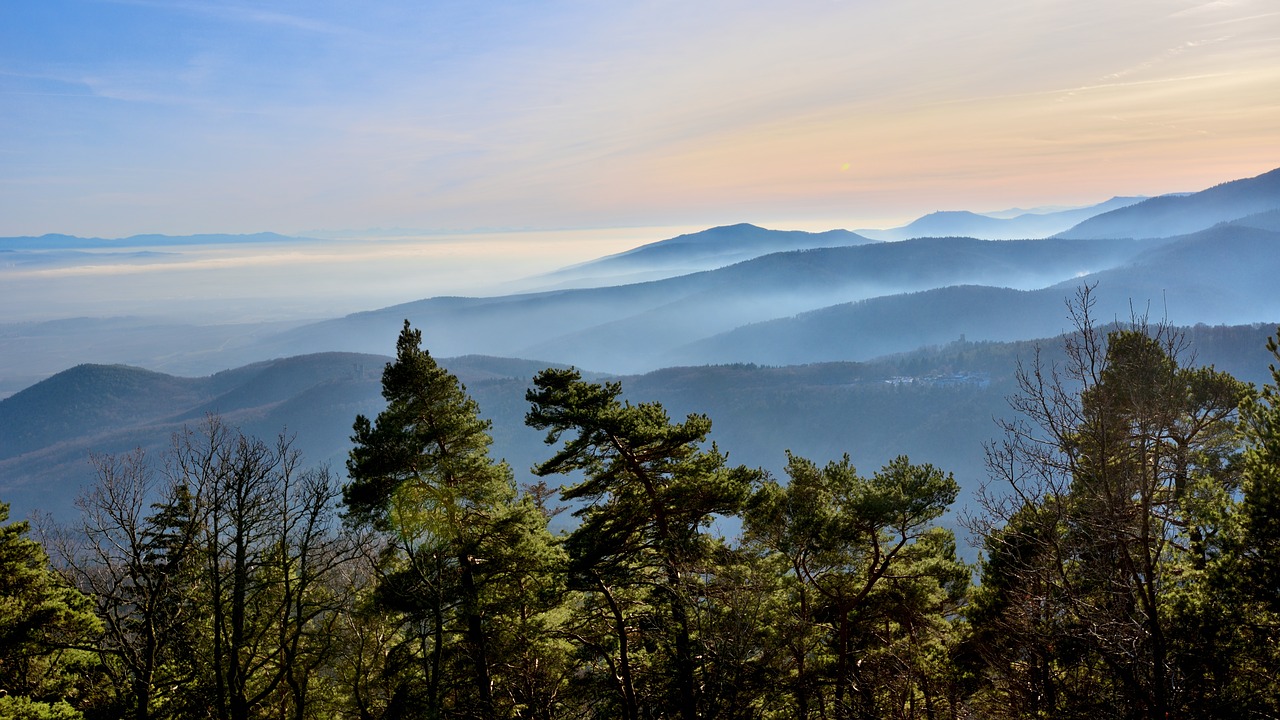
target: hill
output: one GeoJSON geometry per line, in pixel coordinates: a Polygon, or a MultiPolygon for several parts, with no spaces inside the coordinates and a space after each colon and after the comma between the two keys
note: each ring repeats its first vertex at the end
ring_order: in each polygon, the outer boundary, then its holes
{"type": "Polygon", "coordinates": [[[576,265],[534,278],[546,284],[547,288],[594,287],[642,282],[718,268],[771,253],[814,248],[861,245],[874,241],[848,231],[836,229],[818,233],[767,229],[746,223],[716,227],[648,244],[623,252],[576,265]]]}
{"type": "Polygon", "coordinates": [[[876,240],[893,241],[924,237],[962,236],[990,240],[1032,239],[1048,237],[1068,229],[1091,217],[1136,203],[1144,199],[1139,197],[1116,197],[1102,203],[1086,207],[1046,212],[1020,212],[1010,217],[1001,217],[967,211],[939,211],[923,216],[904,226],[885,230],[857,230],[860,235],[876,240]]]}
{"type": "Polygon", "coordinates": [[[1093,217],[1057,235],[1064,238],[1141,238],[1168,237],[1193,233],[1216,225],[1259,213],[1280,209],[1280,168],[1255,177],[1228,182],[1188,195],[1173,195],[1156,197],[1093,217]]]}
{"type": "MultiPolygon", "coordinates": [[[[1158,235],[1160,218],[1189,214],[1211,225],[1190,235],[1144,240],[1066,237],[1037,240],[985,241],[961,237],[925,238],[882,244],[845,231],[804,234],[737,224],[672,238],[568,270],[566,284],[608,277],[613,284],[488,297],[434,297],[308,324],[191,324],[145,317],[71,319],[0,326],[0,398],[58,370],[86,362],[133,365],[177,375],[201,375],[266,359],[325,352],[385,353],[406,317],[423,330],[429,346],[441,356],[481,355],[536,358],[616,373],[638,373],[670,365],[715,362],[804,362],[863,359],[960,337],[1010,340],[1058,332],[1061,300],[1086,279],[1096,283],[1112,317],[1151,307],[1179,322],[1230,323],[1268,321],[1275,317],[1270,277],[1280,269],[1274,234],[1280,229],[1280,170],[1187,196],[1158,198],[1096,216],[1075,229],[1129,226],[1128,235],[1158,235]],[[646,282],[619,282],[645,267],[663,273],[701,264],[717,265],[745,255],[753,257],[729,265],[646,282]]],[[[189,242],[276,241],[280,236],[190,236],[189,242]]],[[[90,244],[110,241],[61,237],[27,238],[29,242],[90,244]]]]}
{"type": "Polygon", "coordinates": [[[1264,322],[1280,317],[1280,297],[1271,290],[1280,265],[1280,234],[1255,228],[1221,226],[1146,249],[1128,264],[1087,274],[1036,291],[974,285],[940,288],[908,294],[877,297],[741,327],[673,351],[667,358],[671,363],[742,362],[777,364],[865,359],[956,339],[1004,341],[1048,335],[1063,331],[1063,301],[1081,284],[1096,283],[1097,317],[1126,319],[1137,313],[1183,325],[1264,322]]]}
{"type": "MultiPolygon", "coordinates": [[[[992,418],[1006,414],[1017,360],[1031,357],[1037,342],[995,343],[959,341],[863,363],[839,362],[780,367],[740,364],[700,367],[675,367],[620,379],[627,397],[634,401],[660,400],[675,418],[691,412],[707,413],[714,421],[712,438],[737,461],[781,474],[787,449],[824,462],[849,452],[860,468],[873,470],[902,452],[954,472],[968,491],[984,478],[982,444],[996,433],[992,418]]],[[[259,363],[205,377],[185,378],[120,366],[82,366],[65,371],[0,402],[0,498],[13,503],[16,518],[38,508],[66,518],[71,512],[75,493],[94,476],[89,453],[124,453],[140,447],[155,457],[167,447],[172,433],[200,422],[206,412],[216,412],[245,431],[268,439],[283,430],[296,436],[295,444],[309,464],[329,463],[341,472],[349,444],[350,425],[357,414],[373,415],[381,409],[380,378],[385,356],[326,353],[259,363]]],[[[521,483],[533,480],[528,468],[547,457],[542,434],[523,426],[529,379],[548,363],[473,356],[444,359],[441,363],[460,376],[493,426],[494,453],[508,460],[521,483]]],[[[1200,327],[1186,329],[1191,353],[1246,380],[1261,381],[1266,373],[1265,341],[1275,326],[1200,327]]],[[[1050,362],[1059,357],[1060,340],[1040,341],[1050,362]]]]}
{"type": "MultiPolygon", "coordinates": [[[[406,317],[423,330],[427,343],[442,355],[477,354],[542,358],[613,373],[642,372],[670,364],[676,348],[742,326],[846,302],[966,283],[1019,287],[1041,287],[1124,263],[1153,244],[1131,241],[983,241],[966,238],[939,238],[775,253],[724,268],[646,283],[488,298],[435,298],[305,326],[265,339],[258,353],[269,356],[337,349],[368,352],[387,346],[406,317]]],[[[701,363],[700,358],[679,356],[690,363],[701,363]]]]}

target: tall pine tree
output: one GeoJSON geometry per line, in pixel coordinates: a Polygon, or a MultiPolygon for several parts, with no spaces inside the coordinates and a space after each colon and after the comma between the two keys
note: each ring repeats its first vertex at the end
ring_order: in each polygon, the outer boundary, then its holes
{"type": "Polygon", "coordinates": [[[406,321],[397,343],[395,360],[385,367],[382,385],[387,407],[372,421],[361,415],[355,421],[344,499],[351,520],[372,526],[387,535],[389,552],[379,592],[382,603],[410,620],[406,647],[420,647],[418,683],[404,686],[430,717],[451,716],[500,717],[529,712],[529,706],[550,702],[554,695],[538,684],[561,682],[555,676],[530,683],[527,648],[544,640],[545,611],[555,594],[549,569],[557,563],[558,552],[546,530],[546,519],[531,500],[518,498],[509,466],[490,457],[489,421],[480,418],[478,406],[456,377],[440,366],[421,345],[422,335],[406,321]]]}

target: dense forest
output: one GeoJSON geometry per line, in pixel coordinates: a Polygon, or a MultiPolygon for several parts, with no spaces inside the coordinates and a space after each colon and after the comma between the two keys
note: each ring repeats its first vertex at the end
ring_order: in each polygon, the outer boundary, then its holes
{"type": "MultiPolygon", "coordinates": [[[[789,456],[784,478],[730,462],[709,438],[711,419],[695,413],[674,421],[660,404],[623,401],[619,383],[590,381],[573,369],[545,369],[528,390],[526,423],[546,433],[547,458],[534,469],[543,482],[518,489],[508,466],[493,459],[488,425],[458,379],[438,365],[407,321],[382,378],[384,411],[355,419],[346,476],[307,467],[289,438],[257,439],[214,417],[175,436],[167,454],[94,457],[98,480],[81,495],[76,524],[9,522],[0,511],[0,718],[360,718],[680,718],[1262,718],[1280,716],[1280,368],[1261,389],[1183,360],[1179,333],[1140,320],[1114,329],[1095,324],[1087,289],[1072,307],[1075,327],[1053,361],[1025,357],[1011,403],[1018,414],[987,449],[989,479],[963,523],[983,545],[977,566],[960,560],[953,531],[939,524],[960,490],[946,470],[900,457],[867,474],[851,460],[789,456]],[[547,530],[553,516],[575,514],[569,533],[547,530]]],[[[1280,333],[1267,344],[1280,366],[1280,333]]]]}

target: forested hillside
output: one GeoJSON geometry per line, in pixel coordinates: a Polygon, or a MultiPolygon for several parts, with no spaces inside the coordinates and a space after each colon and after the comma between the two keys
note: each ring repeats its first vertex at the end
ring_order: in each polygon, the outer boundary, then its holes
{"type": "MultiPolygon", "coordinates": [[[[634,376],[587,375],[593,379],[620,379],[625,397],[637,401],[657,400],[675,414],[707,413],[717,421],[712,436],[736,461],[782,475],[788,449],[812,458],[832,459],[849,452],[861,467],[877,467],[902,452],[954,472],[961,486],[961,506],[985,475],[981,446],[996,435],[994,419],[1007,416],[1017,362],[1031,357],[1039,346],[1051,358],[1062,342],[1055,338],[1009,343],[977,342],[948,337],[946,343],[868,362],[837,362],[781,367],[746,364],[674,367],[634,376]]],[[[350,417],[377,412],[380,402],[378,378],[386,356],[326,353],[258,363],[205,377],[185,378],[126,367],[88,366],[73,368],[0,402],[0,498],[10,502],[17,518],[37,510],[69,518],[76,489],[93,479],[92,453],[125,453],[140,447],[157,457],[169,448],[171,434],[213,412],[252,436],[271,437],[283,430],[296,436],[295,445],[311,463],[341,468],[349,448],[350,417]]],[[[465,355],[441,360],[479,402],[482,416],[492,421],[496,452],[510,463],[519,483],[533,480],[529,470],[544,453],[540,434],[524,426],[524,394],[532,377],[549,363],[465,355]]],[[[1212,364],[1252,383],[1265,382],[1267,357],[1264,344],[1272,326],[1195,326],[1181,329],[1197,362],[1212,364]]]]}
{"type": "Polygon", "coordinates": [[[667,240],[553,278],[571,286],[747,256],[746,261],[661,280],[490,297],[437,297],[307,325],[190,326],[124,318],[43,322],[0,327],[10,365],[0,401],[0,574],[0,717],[103,718],[831,718],[1225,718],[1279,715],[1280,400],[1274,280],[1280,248],[1274,173],[1183,196],[1167,196],[1094,217],[1057,239],[997,242],[951,237],[873,243],[849,233],[782,233],[738,225],[667,240]],[[152,358],[148,367],[80,363],[26,387],[17,379],[87,352],[152,358]],[[214,366],[232,356],[256,362],[195,378],[158,370],[214,366]],[[38,532],[19,520],[40,509],[38,532]]]}
{"type": "MultiPolygon", "coordinates": [[[[623,399],[621,386],[552,367],[535,374],[525,394],[524,423],[545,437],[533,483],[520,489],[473,397],[430,356],[407,321],[380,382],[383,400],[372,415],[356,414],[345,483],[327,469],[308,470],[289,436],[259,439],[213,416],[187,424],[165,453],[98,456],[76,517],[31,539],[25,522],[1,530],[0,709],[5,717],[418,718],[695,718],[1242,717],[1280,712],[1276,627],[1280,627],[1280,534],[1280,370],[1273,368],[1260,392],[1224,371],[1185,360],[1185,335],[1163,325],[1098,326],[1087,289],[1072,308],[1075,331],[1021,364],[1002,435],[985,450],[989,474],[964,522],[985,550],[976,566],[959,559],[954,531],[940,523],[961,489],[950,471],[903,455],[861,472],[850,457],[811,458],[792,451],[780,477],[737,462],[709,440],[711,417],[623,399]],[[573,503],[575,520],[565,533],[548,530],[564,501],[573,503]],[[728,520],[742,528],[735,538],[718,532],[728,520]]],[[[966,368],[937,383],[972,377],[1001,354],[960,343],[935,352],[966,368]]],[[[868,379],[866,366],[787,368],[842,388],[868,379]]],[[[84,368],[57,388],[100,375],[122,393],[143,387],[120,368],[84,368]]],[[[714,380],[740,387],[755,368],[718,368],[714,380]]],[[[237,371],[263,392],[281,388],[267,371],[237,371]]],[[[688,386],[688,370],[636,381],[688,386]]],[[[224,376],[203,381],[233,395],[245,387],[224,376]]],[[[1265,348],[1280,363],[1279,333],[1265,348]]],[[[786,385],[785,377],[765,375],[759,385],[786,385]]],[[[903,373],[927,358],[900,358],[903,373]]],[[[48,387],[23,402],[50,399],[48,387]]]]}

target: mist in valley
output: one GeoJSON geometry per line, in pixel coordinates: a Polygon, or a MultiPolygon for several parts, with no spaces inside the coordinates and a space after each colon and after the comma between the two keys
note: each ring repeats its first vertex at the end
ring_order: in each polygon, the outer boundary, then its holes
{"type": "MultiPolygon", "coordinates": [[[[633,401],[661,400],[675,413],[708,412],[717,420],[716,438],[739,459],[779,473],[786,448],[823,457],[848,451],[872,467],[903,451],[958,473],[967,494],[982,482],[982,448],[1015,389],[1013,370],[1039,346],[1052,352],[1071,328],[1066,302],[1089,286],[1099,322],[1161,321],[1191,327],[1197,350],[1251,379],[1263,379],[1265,338],[1280,309],[1272,284],[1280,259],[1275,209],[1236,218],[1241,206],[1226,201],[1209,217],[1203,197],[1191,196],[1194,228],[1216,219],[1210,228],[1161,238],[983,240],[950,235],[881,242],[841,231],[802,233],[739,225],[682,233],[668,229],[554,234],[466,236],[296,239],[279,236],[148,237],[129,241],[15,239],[9,242],[4,291],[22,297],[0,336],[0,424],[16,434],[0,452],[0,468],[21,508],[37,501],[44,483],[86,478],[86,453],[162,446],[168,433],[211,411],[260,433],[282,426],[303,433],[311,461],[342,465],[353,414],[378,411],[377,376],[406,318],[423,331],[426,348],[462,375],[494,426],[497,444],[522,476],[543,451],[540,436],[522,425],[527,380],[546,365],[577,366],[602,377],[621,377],[633,401]],[[596,255],[605,244],[626,250],[596,255]]],[[[1279,177],[1271,173],[1235,186],[1255,196],[1279,177]]],[[[1162,218],[1179,212],[1179,199],[1152,204],[1162,218]]]]}

